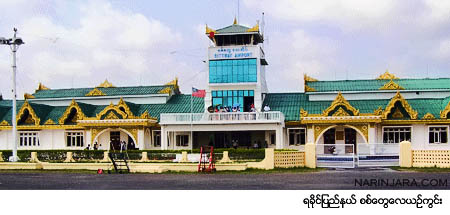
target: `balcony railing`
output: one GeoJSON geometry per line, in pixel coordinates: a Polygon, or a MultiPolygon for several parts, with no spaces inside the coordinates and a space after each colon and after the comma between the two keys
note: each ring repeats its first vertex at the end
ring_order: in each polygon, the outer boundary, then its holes
{"type": "Polygon", "coordinates": [[[160,124],[222,124],[245,123],[284,123],[284,116],[282,112],[276,111],[271,111],[269,112],[236,112],[214,113],[168,113],[160,115],[160,124]]]}

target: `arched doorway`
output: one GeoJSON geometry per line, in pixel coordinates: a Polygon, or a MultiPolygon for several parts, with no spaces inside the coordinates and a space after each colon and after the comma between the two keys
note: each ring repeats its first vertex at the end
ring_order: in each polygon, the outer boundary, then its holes
{"type": "Polygon", "coordinates": [[[97,143],[99,149],[102,150],[120,149],[120,142],[124,141],[125,142],[128,149],[136,149],[138,148],[138,144],[135,138],[131,133],[124,129],[120,128],[112,129],[114,128],[108,128],[103,130],[96,135],[93,140],[92,146],[97,143]]]}
{"type": "Polygon", "coordinates": [[[366,144],[367,142],[366,138],[362,132],[358,129],[350,125],[333,125],[335,126],[330,126],[320,133],[316,140],[316,144],[323,145],[323,149],[318,148],[322,153],[327,154],[332,154],[338,151],[342,153],[356,153],[357,149],[357,144],[366,144]]]}

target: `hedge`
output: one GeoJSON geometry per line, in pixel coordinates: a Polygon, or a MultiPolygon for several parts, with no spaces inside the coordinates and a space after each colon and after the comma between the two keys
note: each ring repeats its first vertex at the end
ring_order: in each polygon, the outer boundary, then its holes
{"type": "MultiPolygon", "coordinates": [[[[99,160],[103,159],[105,150],[18,150],[18,156],[21,162],[28,162],[31,157],[31,152],[37,152],[38,160],[46,162],[61,162],[65,160],[68,152],[73,152],[73,158],[77,161],[82,161],[99,160]]],[[[191,153],[200,153],[200,149],[194,149],[192,150],[128,150],[127,152],[130,160],[141,160],[142,156],[142,152],[147,152],[148,160],[172,160],[176,158],[176,154],[180,154],[184,151],[191,153]]],[[[220,160],[223,155],[223,151],[228,151],[230,159],[239,161],[240,160],[260,160],[265,158],[265,149],[244,149],[222,148],[214,150],[216,160],[220,160]]],[[[12,154],[12,150],[0,150],[3,154],[3,160],[7,161],[12,154]]]]}

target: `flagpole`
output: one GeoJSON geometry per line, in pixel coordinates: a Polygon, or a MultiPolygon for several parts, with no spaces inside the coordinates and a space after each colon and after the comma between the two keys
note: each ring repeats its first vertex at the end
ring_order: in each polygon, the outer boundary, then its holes
{"type": "Polygon", "coordinates": [[[191,103],[190,107],[191,119],[190,131],[191,139],[191,153],[192,155],[193,147],[194,140],[193,133],[193,123],[192,125],[193,121],[193,87],[192,85],[191,92],[191,103]]]}

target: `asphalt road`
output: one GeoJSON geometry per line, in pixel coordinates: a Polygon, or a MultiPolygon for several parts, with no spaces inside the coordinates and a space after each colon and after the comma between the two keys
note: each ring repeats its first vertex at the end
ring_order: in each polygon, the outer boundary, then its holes
{"type": "Polygon", "coordinates": [[[413,172],[396,171],[389,169],[354,169],[350,170],[327,170],[309,173],[282,173],[254,174],[134,174],[104,174],[100,175],[84,173],[54,173],[49,172],[29,173],[23,173],[0,172],[0,190],[26,190],[30,189],[45,190],[63,189],[72,190],[184,190],[298,190],[311,189],[315,190],[332,189],[345,190],[363,189],[450,189],[450,173],[435,173],[413,172]],[[436,184],[435,187],[429,184],[436,184]]]}

